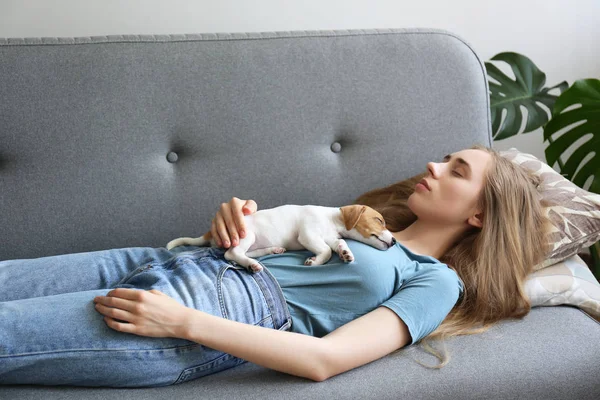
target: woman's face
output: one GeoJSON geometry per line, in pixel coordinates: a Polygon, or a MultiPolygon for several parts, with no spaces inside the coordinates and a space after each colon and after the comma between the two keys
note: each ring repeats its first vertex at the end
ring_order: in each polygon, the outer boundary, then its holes
{"type": "Polygon", "coordinates": [[[428,175],[424,177],[430,189],[418,183],[408,200],[408,205],[420,220],[428,220],[439,223],[458,225],[468,224],[481,227],[482,216],[477,208],[477,201],[483,186],[485,174],[492,159],[491,155],[485,151],[474,149],[466,149],[448,155],[440,162],[431,162],[427,164],[428,175]]]}

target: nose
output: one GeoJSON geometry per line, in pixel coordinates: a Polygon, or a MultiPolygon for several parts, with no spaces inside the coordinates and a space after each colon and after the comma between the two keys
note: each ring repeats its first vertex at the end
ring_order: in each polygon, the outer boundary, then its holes
{"type": "Polygon", "coordinates": [[[393,236],[392,241],[392,246],[396,244],[396,240],[393,236]]]}
{"type": "Polygon", "coordinates": [[[436,177],[438,176],[438,164],[433,162],[428,162],[427,165],[427,169],[430,175],[435,178],[436,177]]]}

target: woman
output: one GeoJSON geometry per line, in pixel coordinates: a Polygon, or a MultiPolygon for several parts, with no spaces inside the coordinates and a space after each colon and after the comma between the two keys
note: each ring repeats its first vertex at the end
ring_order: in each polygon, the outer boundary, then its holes
{"type": "MultiPolygon", "coordinates": [[[[255,275],[223,261],[223,249],[196,248],[158,249],[125,249],[23,260],[0,262],[0,382],[125,387],[169,385],[193,379],[249,361],[275,370],[319,381],[370,362],[423,339],[481,332],[502,319],[523,317],[531,309],[522,285],[533,266],[545,258],[548,223],[536,188],[539,182],[533,175],[487,148],[479,145],[449,155],[438,163],[430,162],[424,175],[361,195],[355,203],[370,205],[382,213],[398,244],[384,252],[354,241],[347,241],[355,256],[355,263],[344,264],[335,256],[325,265],[312,268],[301,265],[307,253],[293,252],[259,258],[266,269],[255,275]],[[424,177],[426,185],[413,185],[424,177]]],[[[244,236],[243,214],[256,212],[256,203],[235,198],[223,205],[213,221],[211,233],[226,249],[244,236]]]]}

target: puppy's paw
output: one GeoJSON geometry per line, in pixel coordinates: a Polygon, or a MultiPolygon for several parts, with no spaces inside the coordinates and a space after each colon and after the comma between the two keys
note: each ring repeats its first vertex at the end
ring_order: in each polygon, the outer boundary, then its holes
{"type": "Polygon", "coordinates": [[[354,261],[354,257],[352,252],[351,251],[348,247],[345,241],[338,244],[337,253],[340,259],[341,259],[346,263],[348,263],[354,261]]]}
{"type": "Polygon", "coordinates": [[[286,249],[282,247],[277,247],[275,248],[274,248],[272,253],[275,254],[281,254],[287,251],[286,250],[286,249]]]}
{"type": "Polygon", "coordinates": [[[343,255],[343,258],[344,262],[349,263],[354,261],[354,257],[352,253],[351,252],[347,252],[349,253],[343,255]]]}
{"type": "Polygon", "coordinates": [[[310,257],[305,260],[304,265],[311,266],[313,265],[316,259],[316,257],[310,257]]]}
{"type": "Polygon", "coordinates": [[[248,267],[249,271],[254,273],[262,271],[263,268],[262,267],[259,263],[253,263],[248,267]]]}

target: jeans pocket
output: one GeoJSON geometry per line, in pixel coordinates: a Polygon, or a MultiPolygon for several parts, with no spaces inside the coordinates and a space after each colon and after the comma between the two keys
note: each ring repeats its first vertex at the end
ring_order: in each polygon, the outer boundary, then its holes
{"type": "Polygon", "coordinates": [[[138,275],[153,269],[158,266],[160,265],[160,263],[154,262],[150,262],[145,264],[140,265],[135,269],[129,272],[129,273],[113,286],[113,287],[117,287],[122,286],[126,284],[134,277],[138,275]]]}
{"type": "Polygon", "coordinates": [[[177,384],[192,380],[232,368],[247,361],[226,353],[222,353],[222,355],[217,358],[205,363],[195,366],[183,370],[174,384],[177,384]]]}
{"type": "Polygon", "coordinates": [[[266,300],[261,288],[246,268],[236,265],[225,265],[220,270],[217,277],[217,288],[219,304],[223,318],[224,318],[248,324],[255,325],[270,317],[270,311],[266,300]]]}

